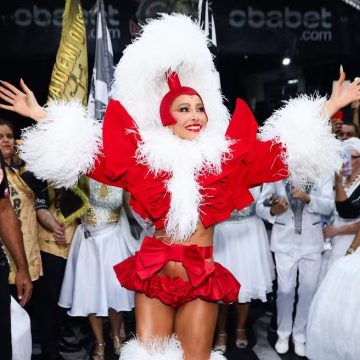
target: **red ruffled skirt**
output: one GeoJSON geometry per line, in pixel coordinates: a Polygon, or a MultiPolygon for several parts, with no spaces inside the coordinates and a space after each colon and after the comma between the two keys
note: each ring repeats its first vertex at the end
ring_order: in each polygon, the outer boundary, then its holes
{"type": "Polygon", "coordinates": [[[150,298],[157,298],[162,302],[175,308],[183,304],[198,298],[208,301],[231,303],[237,301],[240,288],[240,284],[228,270],[218,263],[210,264],[206,259],[212,258],[213,247],[201,247],[193,245],[166,244],[157,239],[150,237],[146,237],[143,242],[140,250],[135,253],[135,255],[114,266],[115,273],[121,285],[127,289],[143,293],[150,298]],[[168,261],[172,261],[181,262],[186,270],[189,280],[184,280],[177,276],[170,276],[157,273],[165,266],[168,261]]]}

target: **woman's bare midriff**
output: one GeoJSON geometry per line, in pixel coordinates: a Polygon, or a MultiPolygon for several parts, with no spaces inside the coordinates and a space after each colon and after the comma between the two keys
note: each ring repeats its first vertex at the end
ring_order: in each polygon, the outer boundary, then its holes
{"type": "MultiPolygon", "coordinates": [[[[190,238],[184,242],[179,244],[187,246],[190,245],[196,245],[200,247],[207,247],[213,245],[213,240],[214,226],[209,227],[205,228],[201,222],[200,222],[196,230],[190,238]]],[[[158,275],[178,276],[184,280],[189,280],[185,269],[181,262],[169,261],[161,270],[158,275]]],[[[163,229],[156,230],[153,236],[164,243],[169,244],[175,243],[166,235],[164,227],[163,229]]],[[[205,259],[211,263],[213,263],[213,258],[205,259]]]]}

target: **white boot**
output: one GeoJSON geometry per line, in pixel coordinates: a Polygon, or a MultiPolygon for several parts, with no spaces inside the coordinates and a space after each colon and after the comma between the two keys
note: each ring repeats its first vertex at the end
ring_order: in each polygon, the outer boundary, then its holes
{"type": "MultiPolygon", "coordinates": [[[[175,336],[172,336],[167,338],[155,338],[151,340],[146,340],[146,342],[141,341],[136,338],[126,342],[121,348],[120,356],[119,360],[183,360],[183,351],[180,343],[175,336]]],[[[218,358],[213,358],[216,360],[218,358]]]]}
{"type": "Polygon", "coordinates": [[[214,351],[211,353],[210,360],[227,360],[225,359],[227,358],[218,352],[214,351]]]}

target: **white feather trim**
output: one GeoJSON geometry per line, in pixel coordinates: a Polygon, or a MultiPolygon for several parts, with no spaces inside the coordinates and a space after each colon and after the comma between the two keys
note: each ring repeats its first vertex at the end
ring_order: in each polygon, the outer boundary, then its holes
{"type": "Polygon", "coordinates": [[[162,339],[156,338],[149,340],[145,342],[137,339],[136,338],[129,341],[124,344],[121,349],[120,360],[183,360],[183,351],[180,343],[175,336],[170,336],[172,337],[162,339]]]}
{"type": "Polygon", "coordinates": [[[294,184],[303,185],[313,182],[319,179],[327,179],[340,169],[342,162],[341,156],[342,152],[341,144],[331,132],[331,127],[324,107],[326,98],[318,96],[311,96],[301,95],[298,97],[287,101],[283,107],[278,110],[268,119],[260,130],[260,137],[262,141],[271,140],[275,143],[281,143],[286,149],[286,154],[284,154],[284,160],[288,167],[291,180],[294,184]]]}
{"type": "Polygon", "coordinates": [[[175,242],[183,242],[189,238],[197,228],[199,217],[199,206],[203,200],[200,193],[200,186],[197,181],[198,176],[203,173],[220,173],[222,160],[228,156],[230,141],[225,139],[223,135],[213,132],[207,128],[201,133],[198,139],[189,141],[183,140],[176,136],[167,128],[163,127],[160,128],[142,131],[142,138],[143,142],[139,145],[136,155],[137,161],[150,167],[150,170],[157,174],[162,171],[170,172],[171,177],[166,183],[166,188],[171,196],[170,208],[166,217],[165,228],[167,235],[175,242]]]}
{"type": "Polygon", "coordinates": [[[27,164],[27,168],[39,178],[50,181],[56,187],[71,187],[77,183],[79,175],[86,174],[92,167],[95,159],[99,153],[99,148],[101,144],[101,132],[102,124],[95,120],[88,117],[86,110],[79,101],[74,100],[67,103],[63,102],[52,102],[48,105],[47,110],[49,120],[39,122],[35,126],[25,129],[22,134],[22,139],[23,143],[20,147],[20,156],[27,164]]]}
{"type": "Polygon", "coordinates": [[[197,24],[188,17],[180,14],[170,15],[163,14],[160,19],[150,20],[148,24],[143,27],[141,37],[126,48],[115,70],[113,87],[111,93],[113,98],[121,102],[136,122],[142,135],[142,130],[155,127],[162,127],[159,112],[160,103],[163,97],[169,90],[166,80],[166,72],[170,70],[178,73],[182,85],[193,87],[202,97],[209,120],[209,127],[213,127],[219,132],[224,134],[230,117],[228,111],[224,105],[217,73],[215,69],[211,53],[208,48],[208,41],[206,36],[197,24]]]}
{"type": "Polygon", "coordinates": [[[227,358],[218,352],[214,351],[211,353],[210,360],[226,360],[227,358]]]}

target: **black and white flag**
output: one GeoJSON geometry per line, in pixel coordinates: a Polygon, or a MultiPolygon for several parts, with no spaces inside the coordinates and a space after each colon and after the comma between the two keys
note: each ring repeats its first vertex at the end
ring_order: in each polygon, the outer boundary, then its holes
{"type": "MultiPolygon", "coordinates": [[[[214,62],[216,68],[217,66],[216,58],[217,48],[217,42],[215,24],[214,17],[212,9],[212,3],[207,0],[199,0],[198,5],[198,19],[201,29],[204,31],[210,42],[209,48],[214,57],[214,62]]],[[[221,87],[220,80],[220,76],[218,72],[218,84],[219,88],[221,87]]]]}
{"type": "Polygon", "coordinates": [[[97,5],[96,40],[95,59],[92,77],[91,80],[88,104],[88,111],[90,115],[98,120],[102,120],[103,118],[105,109],[108,103],[110,89],[114,71],[113,52],[110,35],[106,23],[103,0],[98,0],[97,5]]]}
{"type": "Polygon", "coordinates": [[[360,10],[360,0],[341,0],[344,2],[349,5],[358,10],[360,10]]]}
{"type": "Polygon", "coordinates": [[[215,23],[212,8],[212,3],[207,0],[199,0],[198,7],[198,17],[201,28],[202,28],[213,46],[216,48],[217,46],[215,23]]]}

